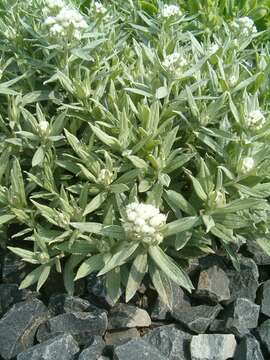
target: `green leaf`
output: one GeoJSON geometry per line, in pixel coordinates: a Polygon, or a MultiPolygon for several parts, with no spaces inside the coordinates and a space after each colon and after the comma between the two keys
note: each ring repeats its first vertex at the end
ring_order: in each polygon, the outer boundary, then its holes
{"type": "Polygon", "coordinates": [[[181,194],[176,192],[172,190],[168,190],[164,196],[166,201],[168,198],[171,203],[180,209],[184,212],[191,216],[196,215],[196,211],[192,206],[181,194]]]}
{"type": "Polygon", "coordinates": [[[124,90],[125,90],[132,93],[139,95],[141,95],[147,97],[152,97],[152,94],[146,91],[140,89],[134,88],[124,88],[124,90]]]}
{"type": "Polygon", "coordinates": [[[128,259],[135,251],[138,248],[139,244],[137,243],[133,244],[131,243],[127,243],[123,245],[122,245],[118,251],[114,254],[112,256],[109,261],[107,261],[104,267],[98,274],[98,276],[103,275],[108,272],[115,268],[124,264],[128,259]]]}
{"type": "Polygon", "coordinates": [[[186,173],[189,177],[191,180],[193,184],[194,189],[198,197],[203,201],[207,201],[207,195],[203,189],[202,186],[198,180],[194,177],[193,177],[189,171],[186,171],[186,173]]]}
{"type": "Polygon", "coordinates": [[[74,271],[75,267],[86,257],[83,255],[76,255],[72,254],[68,259],[65,264],[64,268],[63,277],[64,281],[64,285],[66,290],[69,295],[73,295],[74,293],[74,280],[75,282],[74,275],[74,271]]]}
{"type": "Polygon", "coordinates": [[[171,282],[165,274],[161,271],[159,269],[152,260],[150,261],[149,262],[149,274],[153,283],[153,284],[159,295],[162,301],[171,309],[172,307],[172,303],[173,297],[172,299],[173,293],[172,286],[171,282]]]}
{"type": "Polygon", "coordinates": [[[134,166],[140,169],[142,169],[147,170],[148,168],[148,164],[142,159],[134,155],[131,155],[126,157],[131,161],[134,166]]]}
{"type": "Polygon", "coordinates": [[[256,238],[256,240],[257,243],[268,256],[270,256],[270,239],[266,237],[260,237],[256,238]]]}
{"type": "MultiPolygon", "coordinates": [[[[41,265],[35,269],[27,275],[21,283],[19,289],[23,289],[28,287],[34,284],[39,281],[39,279],[44,270],[48,265],[41,265]]],[[[45,274],[46,276],[46,271],[45,274]]]]}
{"type": "Polygon", "coordinates": [[[22,259],[27,261],[28,260],[36,260],[36,257],[34,252],[27,250],[15,247],[8,246],[8,249],[14,253],[15,254],[22,258],[22,259]]]}
{"type": "Polygon", "coordinates": [[[159,88],[156,91],[155,97],[158,99],[162,99],[166,97],[166,95],[167,97],[169,93],[167,87],[163,86],[159,88]]]}
{"type": "Polygon", "coordinates": [[[190,292],[194,288],[187,274],[181,269],[175,263],[171,258],[167,256],[159,246],[154,246],[156,247],[151,246],[148,251],[152,259],[159,268],[173,281],[180,286],[184,287],[186,289],[190,292]]]}
{"type": "Polygon", "coordinates": [[[38,165],[43,162],[44,158],[45,155],[42,147],[40,145],[36,151],[32,159],[32,166],[34,167],[38,165]]]}
{"type": "Polygon", "coordinates": [[[108,295],[113,302],[116,303],[120,297],[121,295],[121,276],[120,269],[121,268],[117,267],[106,274],[106,287],[108,295]]]}
{"type": "Polygon", "coordinates": [[[265,201],[260,199],[257,199],[247,198],[245,199],[241,199],[233,201],[225,206],[220,208],[215,208],[217,209],[213,210],[212,214],[225,214],[234,212],[238,212],[238,211],[247,209],[260,207],[261,205],[265,204],[265,201]]]}
{"type": "Polygon", "coordinates": [[[93,125],[90,124],[91,128],[94,133],[98,138],[101,141],[106,145],[110,147],[115,150],[119,150],[121,149],[121,145],[119,141],[115,138],[106,134],[106,133],[97,127],[93,125]]]}
{"type": "Polygon", "coordinates": [[[47,280],[49,276],[51,269],[51,265],[44,265],[44,267],[39,277],[37,285],[37,291],[41,290],[40,289],[44,284],[47,280]]]}
{"type": "Polygon", "coordinates": [[[99,208],[103,203],[106,199],[107,197],[107,193],[101,193],[99,194],[91,200],[91,202],[87,205],[83,214],[83,216],[85,216],[93,212],[99,208]]]}
{"type": "Polygon", "coordinates": [[[201,224],[201,220],[200,217],[196,216],[191,216],[193,217],[185,217],[166,224],[162,227],[161,232],[163,233],[164,237],[166,237],[177,234],[178,233],[184,232],[192,228],[201,224]]]}
{"type": "Polygon", "coordinates": [[[92,233],[96,234],[100,234],[102,233],[103,225],[99,223],[91,222],[73,222],[69,224],[82,232],[92,233]]]}
{"type": "Polygon", "coordinates": [[[12,220],[16,218],[16,216],[14,215],[8,214],[4,214],[6,215],[0,215],[0,225],[6,224],[7,223],[12,220]]]}
{"type": "Polygon", "coordinates": [[[147,255],[146,253],[142,253],[137,256],[133,262],[132,266],[131,267],[129,276],[126,288],[126,302],[127,302],[133,297],[140,286],[143,279],[147,270],[147,255]]]}
{"type": "Polygon", "coordinates": [[[102,234],[111,238],[114,238],[118,240],[125,240],[126,238],[125,232],[122,226],[116,225],[105,225],[102,230],[102,234]]]}
{"type": "Polygon", "coordinates": [[[104,255],[102,254],[96,254],[98,255],[94,255],[84,261],[80,266],[78,270],[76,275],[75,280],[85,277],[91,273],[94,272],[99,271],[104,265],[104,255]]]}

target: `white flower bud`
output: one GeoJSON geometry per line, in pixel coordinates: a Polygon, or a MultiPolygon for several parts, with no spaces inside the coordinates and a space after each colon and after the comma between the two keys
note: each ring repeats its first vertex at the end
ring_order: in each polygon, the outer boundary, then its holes
{"type": "Polygon", "coordinates": [[[39,124],[39,127],[42,133],[48,132],[47,131],[49,127],[49,123],[48,122],[44,120],[45,121],[41,121],[39,124]]]}
{"type": "Polygon", "coordinates": [[[248,127],[252,128],[256,130],[258,130],[262,128],[266,121],[264,116],[260,110],[254,110],[249,113],[246,122],[248,127]]]}
{"type": "Polygon", "coordinates": [[[178,15],[178,16],[182,15],[182,13],[177,5],[169,5],[165,4],[161,12],[162,17],[166,18],[178,15]]]}
{"type": "Polygon", "coordinates": [[[251,157],[245,157],[242,162],[241,171],[245,174],[249,172],[254,168],[255,164],[255,162],[253,158],[251,157]]]}
{"type": "Polygon", "coordinates": [[[106,13],[107,9],[100,3],[101,2],[95,1],[94,5],[95,9],[96,12],[102,14],[106,13]]]}
{"type": "Polygon", "coordinates": [[[252,19],[248,17],[244,17],[236,19],[231,23],[231,27],[234,33],[240,38],[246,38],[253,34],[257,32],[257,30],[252,19]]]}
{"type": "Polygon", "coordinates": [[[163,214],[159,214],[155,216],[150,219],[150,225],[154,227],[158,227],[166,222],[166,216],[163,214]]]}

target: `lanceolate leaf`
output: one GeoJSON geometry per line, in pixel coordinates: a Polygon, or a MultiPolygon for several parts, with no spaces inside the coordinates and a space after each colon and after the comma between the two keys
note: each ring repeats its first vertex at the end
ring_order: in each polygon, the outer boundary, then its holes
{"type": "Polygon", "coordinates": [[[165,274],[164,271],[163,273],[151,259],[149,262],[149,273],[154,286],[163,302],[170,308],[172,308],[172,289],[171,282],[165,274]]]}
{"type": "Polygon", "coordinates": [[[201,224],[201,218],[197,216],[192,216],[190,217],[185,217],[175,221],[166,224],[161,230],[164,236],[165,237],[166,237],[177,234],[178,233],[184,232],[188,230],[201,224]]]}
{"type": "Polygon", "coordinates": [[[105,258],[103,254],[98,254],[90,257],[84,261],[83,262],[80,266],[78,270],[76,275],[75,280],[77,280],[86,276],[93,272],[99,271],[104,265],[104,260],[105,258]]]}
{"type": "Polygon", "coordinates": [[[171,258],[166,255],[162,249],[158,246],[151,246],[148,251],[152,259],[159,268],[173,281],[179,285],[185,288],[189,291],[193,290],[193,286],[187,274],[178,266],[176,264],[171,258]]]}
{"type": "Polygon", "coordinates": [[[211,213],[216,214],[225,214],[235,212],[242,210],[259,207],[260,206],[263,204],[265,204],[265,201],[260,199],[247,198],[245,199],[241,199],[233,201],[227,205],[223,207],[217,208],[211,213]]]}
{"type": "Polygon", "coordinates": [[[133,297],[140,286],[145,274],[147,270],[147,253],[140,253],[135,259],[131,267],[127,285],[126,288],[126,302],[127,302],[133,297]]]}

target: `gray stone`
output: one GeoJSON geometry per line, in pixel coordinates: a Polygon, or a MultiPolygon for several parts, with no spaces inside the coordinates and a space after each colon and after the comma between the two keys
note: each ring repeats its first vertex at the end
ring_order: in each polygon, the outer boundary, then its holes
{"type": "Polygon", "coordinates": [[[260,311],[260,306],[255,304],[249,300],[242,298],[238,298],[228,309],[225,313],[227,317],[226,328],[237,336],[242,337],[247,334],[248,334],[250,330],[256,328],[258,324],[258,320],[260,311]]]}
{"type": "Polygon", "coordinates": [[[104,280],[102,277],[99,277],[94,273],[87,277],[87,290],[89,295],[89,299],[91,303],[95,304],[100,307],[108,309],[114,306],[114,302],[108,294],[104,280]]]}
{"type": "Polygon", "coordinates": [[[212,334],[201,334],[193,337],[191,341],[191,356],[192,360],[226,360],[233,357],[237,344],[234,335],[212,334]]]}
{"type": "Polygon", "coordinates": [[[109,324],[108,328],[111,329],[129,328],[138,327],[149,327],[151,324],[151,319],[146,311],[135,306],[120,303],[111,309],[109,316],[109,324]]]}
{"type": "Polygon", "coordinates": [[[230,280],[230,287],[231,297],[230,301],[233,301],[238,298],[246,298],[254,302],[256,298],[256,295],[259,284],[258,282],[259,274],[258,269],[256,263],[252,259],[243,257],[239,259],[240,265],[240,271],[234,270],[227,270],[227,274],[230,280]]]}
{"type": "Polygon", "coordinates": [[[154,320],[167,320],[171,319],[171,312],[172,312],[176,309],[181,308],[185,306],[190,306],[190,300],[184,292],[180,286],[169,280],[168,279],[167,293],[170,293],[171,303],[171,307],[169,307],[158,297],[153,307],[153,309],[151,313],[151,318],[154,320]]]}
{"type": "Polygon", "coordinates": [[[192,331],[199,334],[204,333],[212,322],[218,315],[222,308],[219,304],[214,306],[202,305],[198,306],[186,307],[175,309],[172,313],[173,318],[179,322],[184,325],[192,331]]]}
{"type": "Polygon", "coordinates": [[[200,298],[205,299],[208,301],[215,302],[215,303],[230,300],[230,291],[229,287],[230,283],[228,276],[223,269],[215,265],[205,270],[201,271],[195,295],[200,298]]]}
{"type": "Polygon", "coordinates": [[[48,308],[53,315],[55,316],[63,313],[78,312],[82,312],[86,311],[91,308],[91,306],[90,302],[86,300],[79,297],[73,296],[71,296],[67,294],[57,294],[51,296],[49,302],[48,308]]]}
{"type": "Polygon", "coordinates": [[[75,355],[79,352],[79,348],[77,343],[74,339],[70,334],[65,334],[56,337],[45,342],[41,344],[36,345],[33,347],[23,352],[18,355],[17,360],[73,360],[75,355]]]}
{"type": "Polygon", "coordinates": [[[13,283],[20,284],[21,282],[25,277],[29,271],[29,265],[16,255],[10,252],[6,253],[3,259],[2,268],[2,281],[5,283],[13,283]]]}
{"type": "Polygon", "coordinates": [[[256,242],[252,241],[248,241],[247,244],[248,251],[250,252],[251,256],[257,265],[270,265],[270,256],[266,254],[266,252],[262,250],[262,249],[256,242]]]}
{"type": "Polygon", "coordinates": [[[264,360],[264,358],[261,351],[259,342],[253,337],[251,336],[247,336],[242,339],[237,347],[234,358],[234,360],[264,360]]]}
{"type": "Polygon", "coordinates": [[[151,331],[142,338],[150,343],[154,347],[160,351],[168,360],[190,360],[190,342],[192,337],[193,336],[181,330],[177,329],[175,325],[169,325],[165,326],[161,326],[151,331]]]}
{"type": "Polygon", "coordinates": [[[140,338],[136,339],[133,339],[126,343],[115,347],[114,352],[114,360],[167,360],[166,356],[162,355],[159,350],[153,347],[147,342],[140,338]]]}
{"type": "Polygon", "coordinates": [[[38,299],[33,299],[28,301],[17,303],[4,315],[0,321],[0,355],[5,359],[11,359],[19,353],[26,350],[33,345],[36,331],[39,325],[47,319],[48,313],[46,306],[38,299]]]}
{"type": "Polygon", "coordinates": [[[37,297],[38,294],[26,289],[20,290],[17,284],[0,284],[0,316],[6,312],[11,306],[18,302],[21,302],[32,298],[37,297]]]}
{"type": "Polygon", "coordinates": [[[258,327],[257,331],[260,342],[265,350],[267,351],[270,356],[270,319],[265,321],[258,327]]]}
{"type": "Polygon", "coordinates": [[[265,315],[269,317],[270,317],[270,279],[263,284],[262,292],[261,307],[261,312],[265,315]]]}
{"type": "Polygon", "coordinates": [[[88,347],[82,351],[78,359],[79,360],[95,360],[100,359],[101,356],[105,346],[105,342],[103,341],[102,337],[98,336],[94,336],[93,340],[89,347],[88,347]]]}
{"type": "Polygon", "coordinates": [[[215,319],[210,325],[209,329],[208,329],[210,333],[220,333],[222,334],[229,333],[231,332],[227,329],[226,324],[227,320],[225,319],[215,319]]]}
{"type": "Polygon", "coordinates": [[[105,340],[107,345],[119,345],[124,343],[134,338],[140,337],[140,335],[139,331],[135,328],[131,328],[129,329],[121,330],[107,331],[105,335],[105,340]]]}
{"type": "Polygon", "coordinates": [[[45,341],[51,338],[64,333],[70,333],[77,340],[80,345],[84,345],[88,343],[91,336],[96,335],[103,336],[107,328],[108,324],[107,316],[106,311],[101,311],[90,312],[79,312],[67,313],[61,314],[55,317],[51,318],[39,328],[37,335],[37,340],[41,342],[45,341]]]}

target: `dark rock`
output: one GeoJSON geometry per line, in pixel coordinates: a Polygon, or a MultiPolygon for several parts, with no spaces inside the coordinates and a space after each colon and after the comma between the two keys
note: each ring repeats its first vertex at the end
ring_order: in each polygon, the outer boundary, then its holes
{"type": "Polygon", "coordinates": [[[193,337],[191,341],[191,354],[192,360],[226,360],[233,357],[237,344],[234,335],[212,334],[201,334],[193,337]]]}
{"type": "Polygon", "coordinates": [[[38,296],[38,294],[26,289],[20,290],[19,289],[17,284],[0,284],[0,316],[6,312],[11,306],[18,302],[21,302],[38,296]]]}
{"type": "Polygon", "coordinates": [[[180,286],[169,280],[168,281],[168,286],[167,293],[168,291],[171,295],[171,308],[169,307],[158,297],[153,307],[153,309],[151,313],[151,318],[154,320],[167,320],[171,319],[171,312],[172,312],[176,309],[182,308],[182,307],[186,306],[190,306],[190,300],[186,294],[184,292],[180,286]]]}
{"type": "Polygon", "coordinates": [[[17,360],[70,360],[74,359],[74,355],[78,353],[80,349],[79,349],[78,345],[74,339],[70,334],[65,334],[56,337],[45,342],[41,344],[36,345],[29,349],[23,352],[18,355],[17,360]]]}
{"type": "Polygon", "coordinates": [[[47,319],[48,313],[47,309],[41,301],[37,299],[33,299],[28,301],[17,303],[6,313],[0,321],[0,355],[5,359],[11,359],[19,353],[26,350],[33,345],[36,331],[39,325],[47,319]]]}
{"type": "Polygon", "coordinates": [[[21,282],[29,272],[29,265],[20,258],[14,254],[10,252],[6,253],[3,259],[2,268],[2,281],[5,283],[13,283],[20,284],[21,282]]]}
{"type": "Polygon", "coordinates": [[[204,333],[212,322],[218,315],[222,308],[218,303],[216,306],[209,306],[205,305],[185,307],[181,308],[175,309],[172,313],[173,318],[178,321],[192,331],[196,333],[204,333]]]}
{"type": "Polygon", "coordinates": [[[262,249],[256,242],[252,241],[248,241],[247,243],[247,247],[250,254],[253,259],[257,265],[270,265],[270,256],[266,254],[266,252],[262,250],[262,249]]]}
{"type": "Polygon", "coordinates": [[[177,329],[175,325],[169,325],[167,326],[162,326],[155,329],[144,336],[143,339],[150,343],[153,347],[157,349],[169,360],[190,360],[190,342],[192,337],[190,334],[186,333],[181,330],[177,329]]]}
{"type": "Polygon", "coordinates": [[[120,303],[111,309],[109,316],[109,323],[108,328],[111,329],[129,328],[138,327],[147,327],[151,325],[151,319],[147,312],[144,310],[134,306],[120,303]]]}
{"type": "Polygon", "coordinates": [[[73,296],[71,296],[67,294],[58,294],[50,296],[50,299],[48,307],[51,313],[55,316],[63,313],[78,312],[83,312],[88,310],[92,307],[91,306],[90,302],[86,300],[79,297],[73,296]]]}
{"type": "Polygon", "coordinates": [[[270,355],[270,319],[265,321],[259,326],[259,327],[257,330],[258,336],[264,350],[270,355]]]}
{"type": "Polygon", "coordinates": [[[37,336],[37,340],[41,342],[45,341],[51,338],[64,333],[68,333],[72,335],[78,342],[81,345],[87,344],[89,341],[89,337],[96,335],[103,336],[107,328],[108,323],[107,316],[106,312],[100,310],[91,313],[85,312],[81,312],[65,313],[49,319],[46,323],[42,324],[38,330],[37,336]]]}
{"type": "Polygon", "coordinates": [[[102,308],[109,309],[114,306],[114,302],[110,297],[107,292],[107,290],[103,278],[97,276],[93,273],[87,277],[87,292],[88,290],[89,298],[90,302],[102,308]]]}
{"type": "Polygon", "coordinates": [[[140,338],[136,339],[133,339],[126,343],[115,347],[114,352],[114,360],[167,360],[166,356],[162,355],[160,351],[153,347],[147,342],[140,338]]]}
{"type": "Polygon", "coordinates": [[[227,268],[226,262],[226,258],[224,256],[224,258],[215,254],[210,254],[199,258],[199,266],[201,270],[202,271],[206,270],[213,267],[214,266],[218,266],[216,267],[220,268],[226,272],[227,268]]]}
{"type": "Polygon", "coordinates": [[[233,301],[238,298],[246,298],[254,302],[256,298],[256,295],[259,284],[258,282],[259,274],[258,269],[256,263],[252,259],[243,257],[239,259],[240,265],[240,271],[234,270],[227,270],[227,274],[230,280],[230,287],[231,297],[230,301],[233,301]]]}
{"type": "Polygon", "coordinates": [[[226,326],[227,320],[225,319],[215,319],[210,325],[209,329],[208,329],[210,333],[219,333],[223,334],[230,333],[226,326]]]}
{"type": "Polygon", "coordinates": [[[82,351],[78,359],[79,360],[99,360],[101,356],[105,346],[105,342],[103,341],[102,337],[98,336],[94,336],[93,340],[89,347],[88,347],[82,351]]]}
{"type": "Polygon", "coordinates": [[[254,337],[250,336],[247,336],[242,339],[237,347],[234,358],[234,360],[264,360],[264,358],[261,351],[259,343],[254,337]]]}
{"type": "Polygon", "coordinates": [[[223,269],[215,265],[205,270],[201,271],[197,287],[195,294],[198,297],[214,303],[230,300],[229,278],[223,269]]]}
{"type": "Polygon", "coordinates": [[[140,337],[140,335],[139,331],[135,328],[130,328],[130,329],[111,331],[107,331],[105,335],[105,340],[107,345],[119,345],[124,343],[134,338],[140,337]]]}
{"type": "Polygon", "coordinates": [[[259,313],[260,311],[260,306],[255,304],[249,300],[243,298],[239,298],[227,308],[224,314],[227,319],[226,324],[226,328],[237,336],[242,337],[247,334],[248,334],[250,330],[256,328],[258,324],[259,313]]]}
{"type": "Polygon", "coordinates": [[[263,284],[262,292],[261,305],[261,312],[265,315],[269,317],[270,317],[270,279],[263,284]]]}

